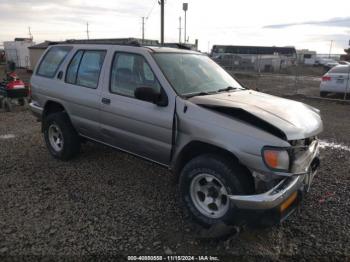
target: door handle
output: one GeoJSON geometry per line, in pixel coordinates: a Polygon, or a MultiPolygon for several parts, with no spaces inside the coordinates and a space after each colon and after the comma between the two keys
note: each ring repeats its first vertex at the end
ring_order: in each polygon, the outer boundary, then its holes
{"type": "Polygon", "coordinates": [[[107,98],[102,98],[102,103],[105,104],[110,104],[111,102],[111,100],[107,98]]]}

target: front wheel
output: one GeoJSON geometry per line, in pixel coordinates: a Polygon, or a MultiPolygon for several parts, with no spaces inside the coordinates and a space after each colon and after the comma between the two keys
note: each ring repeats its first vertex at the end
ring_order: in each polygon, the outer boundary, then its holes
{"type": "Polygon", "coordinates": [[[72,158],[78,154],[80,150],[80,139],[77,133],[71,123],[69,118],[66,113],[61,112],[48,115],[44,121],[44,136],[47,148],[53,157],[63,160],[68,160],[72,158]]]}
{"type": "Polygon", "coordinates": [[[228,196],[235,194],[245,194],[251,192],[252,188],[249,179],[250,174],[241,166],[230,159],[214,155],[203,155],[195,158],[185,165],[181,173],[180,180],[180,192],[183,201],[193,219],[202,225],[207,227],[222,223],[228,224],[234,224],[236,217],[236,212],[228,196]]]}

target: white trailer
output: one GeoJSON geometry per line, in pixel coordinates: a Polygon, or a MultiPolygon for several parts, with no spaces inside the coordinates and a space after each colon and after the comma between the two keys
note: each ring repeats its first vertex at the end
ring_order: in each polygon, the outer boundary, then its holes
{"type": "Polygon", "coordinates": [[[15,63],[17,68],[30,68],[29,49],[27,48],[35,44],[31,39],[15,39],[15,41],[5,41],[4,44],[4,48],[6,59],[7,61],[11,61],[15,63]]]}

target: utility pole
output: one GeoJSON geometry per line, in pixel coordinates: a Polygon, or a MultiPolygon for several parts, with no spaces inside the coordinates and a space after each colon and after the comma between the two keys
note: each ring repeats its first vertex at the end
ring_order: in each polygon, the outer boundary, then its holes
{"type": "Polygon", "coordinates": [[[165,0],[159,0],[158,2],[161,6],[161,45],[165,44],[164,43],[164,4],[165,0]]]}
{"type": "Polygon", "coordinates": [[[87,38],[89,41],[89,24],[87,21],[86,25],[87,27],[86,28],[87,38]]]}
{"type": "Polygon", "coordinates": [[[331,40],[329,54],[329,59],[331,57],[331,53],[333,42],[333,40],[331,40]]]}
{"type": "Polygon", "coordinates": [[[185,12],[184,17],[184,42],[186,43],[187,40],[186,37],[187,24],[185,23],[187,23],[186,19],[186,15],[188,8],[188,3],[183,3],[183,11],[185,12]]]}
{"type": "Polygon", "coordinates": [[[33,40],[33,36],[31,32],[31,27],[28,27],[28,31],[29,37],[32,41],[33,40]]]}
{"type": "Polygon", "coordinates": [[[181,45],[181,28],[182,30],[181,25],[181,15],[179,18],[179,42],[181,45]]]}
{"type": "Polygon", "coordinates": [[[144,33],[145,27],[144,29],[145,23],[145,17],[142,17],[142,44],[144,41],[144,33]]]}

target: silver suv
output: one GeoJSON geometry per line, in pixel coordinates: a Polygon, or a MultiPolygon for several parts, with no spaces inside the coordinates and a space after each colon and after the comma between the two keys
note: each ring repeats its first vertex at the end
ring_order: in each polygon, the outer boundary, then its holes
{"type": "Polygon", "coordinates": [[[230,224],[252,223],[276,224],[288,217],[296,208],[307,191],[319,165],[317,136],[323,129],[319,111],[305,104],[246,89],[208,57],[198,52],[164,47],[151,47],[127,45],[61,44],[50,47],[45,53],[38,64],[31,79],[32,95],[31,110],[42,123],[42,129],[48,150],[55,158],[66,160],[78,155],[82,140],[98,142],[157,163],[172,170],[178,177],[180,193],[185,205],[194,219],[205,227],[221,223],[230,224]]]}

